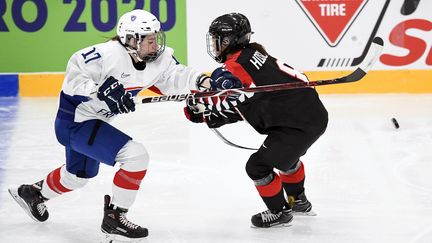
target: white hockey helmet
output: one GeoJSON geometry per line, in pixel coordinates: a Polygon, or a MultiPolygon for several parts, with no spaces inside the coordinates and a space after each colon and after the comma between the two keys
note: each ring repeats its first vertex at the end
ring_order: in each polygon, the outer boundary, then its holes
{"type": "Polygon", "coordinates": [[[117,34],[122,44],[128,48],[128,52],[134,55],[141,61],[150,62],[155,60],[162,54],[165,49],[165,34],[161,29],[161,25],[157,18],[152,14],[144,10],[139,9],[135,9],[122,15],[119,20],[117,26],[117,34]],[[146,36],[156,34],[156,40],[158,47],[157,51],[155,53],[148,55],[141,59],[137,53],[140,49],[140,44],[146,36]],[[130,38],[135,38],[137,46],[135,49],[129,45],[130,38]]]}

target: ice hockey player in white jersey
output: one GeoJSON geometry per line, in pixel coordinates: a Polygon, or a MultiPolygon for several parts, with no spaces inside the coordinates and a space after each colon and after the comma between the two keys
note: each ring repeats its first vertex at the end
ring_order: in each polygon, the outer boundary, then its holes
{"type": "Polygon", "coordinates": [[[101,230],[114,240],[118,239],[135,240],[143,238],[149,234],[147,229],[131,222],[126,218],[126,214],[133,203],[148,166],[149,158],[145,147],[121,131],[110,125],[109,121],[117,115],[135,111],[135,104],[133,98],[139,91],[149,88],[162,94],[182,94],[197,89],[202,82],[208,82],[208,77],[203,74],[181,64],[173,57],[173,50],[165,45],[165,35],[160,27],[160,23],[154,15],[144,10],[134,10],[121,16],[117,25],[117,36],[110,41],[85,48],[73,54],[68,63],[60,97],[59,107],[55,123],[55,131],[58,141],[65,147],[66,163],[50,172],[45,178],[38,182],[9,189],[10,194],[27,213],[36,221],[41,222],[48,220],[48,213],[45,202],[58,196],[84,186],[89,180],[97,175],[100,163],[114,166],[117,162],[120,166],[113,179],[112,196],[105,195],[104,214],[101,230]]]}

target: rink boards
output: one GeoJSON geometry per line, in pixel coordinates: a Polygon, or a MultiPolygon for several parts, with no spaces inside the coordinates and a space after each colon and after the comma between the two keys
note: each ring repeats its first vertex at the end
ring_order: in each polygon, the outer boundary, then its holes
{"type": "MultiPolygon", "coordinates": [[[[367,76],[358,82],[350,84],[344,84],[325,86],[317,88],[320,94],[343,94],[370,93],[432,93],[432,70],[378,70],[376,71],[370,71],[367,76]]],[[[0,75],[0,96],[42,97],[57,96],[61,88],[64,75],[63,73],[35,73],[33,74],[4,74],[0,75]]],[[[344,76],[351,71],[312,71],[306,73],[311,80],[329,79],[344,76]]],[[[156,95],[152,91],[145,90],[140,93],[142,95],[156,95]]]]}

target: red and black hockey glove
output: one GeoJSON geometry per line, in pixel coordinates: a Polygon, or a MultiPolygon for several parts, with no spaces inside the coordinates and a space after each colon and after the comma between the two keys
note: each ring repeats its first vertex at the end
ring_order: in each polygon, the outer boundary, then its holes
{"type": "Polygon", "coordinates": [[[186,103],[187,104],[184,110],[185,115],[187,119],[195,123],[201,123],[205,122],[209,128],[217,128],[223,126],[223,125],[232,123],[243,120],[241,116],[237,112],[236,110],[232,109],[226,109],[222,111],[215,110],[215,107],[207,103],[198,102],[195,100],[187,100],[186,103]]]}
{"type": "Polygon", "coordinates": [[[187,119],[195,123],[203,123],[204,121],[204,111],[206,108],[204,104],[200,103],[199,103],[195,100],[186,100],[186,105],[184,108],[184,113],[187,119]]]}

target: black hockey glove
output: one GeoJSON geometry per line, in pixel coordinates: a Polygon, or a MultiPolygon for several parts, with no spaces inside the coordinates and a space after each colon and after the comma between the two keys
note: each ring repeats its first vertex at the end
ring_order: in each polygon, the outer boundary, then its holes
{"type": "Polygon", "coordinates": [[[132,95],[125,90],[122,84],[118,82],[118,80],[111,76],[106,79],[104,83],[99,87],[97,95],[98,99],[105,102],[109,108],[111,112],[115,114],[119,114],[131,112],[135,111],[135,104],[132,98],[132,95]]]}
{"type": "Polygon", "coordinates": [[[187,119],[195,123],[201,123],[205,122],[209,128],[217,128],[221,126],[243,120],[241,116],[234,110],[228,109],[222,111],[214,110],[216,109],[211,110],[212,106],[207,103],[203,103],[195,100],[187,100],[186,103],[187,104],[184,110],[185,115],[187,119]]]}
{"type": "Polygon", "coordinates": [[[206,123],[209,128],[217,128],[227,124],[234,123],[238,121],[242,121],[243,120],[241,116],[234,110],[226,110],[218,112],[212,112],[208,110],[204,113],[204,119],[206,123]]]}

